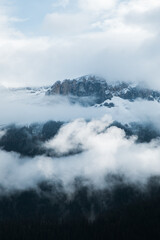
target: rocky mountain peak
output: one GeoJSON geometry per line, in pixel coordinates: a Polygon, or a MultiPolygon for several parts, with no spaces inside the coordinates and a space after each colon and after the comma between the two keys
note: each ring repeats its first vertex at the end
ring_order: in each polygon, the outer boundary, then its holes
{"type": "Polygon", "coordinates": [[[87,97],[92,96],[99,100],[97,101],[104,101],[106,97],[106,96],[105,92],[108,87],[108,85],[106,81],[102,78],[92,75],[88,75],[79,78],[70,80],[71,79],[67,79],[63,81],[62,82],[58,81],[48,90],[47,95],[64,95],[62,96],[70,95],[78,97],[87,97]]]}
{"type": "Polygon", "coordinates": [[[137,85],[135,85],[125,82],[118,82],[114,84],[108,84],[106,80],[100,77],[93,75],[88,75],[86,76],[82,76],[82,77],[70,80],[71,79],[66,79],[63,81],[58,81],[55,83],[53,85],[46,93],[48,95],[55,95],[70,96],[79,98],[90,97],[94,97],[94,104],[101,103],[108,99],[112,99],[115,96],[125,99],[128,99],[129,101],[133,101],[138,98],[149,100],[153,100],[160,101],[160,92],[141,87],[137,85]]]}

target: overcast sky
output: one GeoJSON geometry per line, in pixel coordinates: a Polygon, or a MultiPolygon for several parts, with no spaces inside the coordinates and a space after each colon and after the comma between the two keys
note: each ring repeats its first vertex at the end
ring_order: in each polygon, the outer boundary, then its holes
{"type": "Polygon", "coordinates": [[[36,85],[48,85],[60,79],[77,77],[88,74],[96,74],[104,77],[108,80],[146,81],[151,87],[160,89],[160,42],[159,38],[160,34],[160,0],[60,0],[0,0],[0,82],[2,85],[15,87],[19,86],[36,85]]]}

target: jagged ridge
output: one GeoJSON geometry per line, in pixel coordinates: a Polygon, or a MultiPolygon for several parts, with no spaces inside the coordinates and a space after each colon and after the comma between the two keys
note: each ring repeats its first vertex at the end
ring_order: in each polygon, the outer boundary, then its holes
{"type": "Polygon", "coordinates": [[[160,100],[160,92],[141,87],[141,86],[123,82],[119,82],[113,85],[106,83],[108,82],[104,79],[93,75],[88,75],[90,76],[85,76],[75,79],[69,80],[71,79],[67,79],[61,82],[62,81],[58,81],[45,93],[48,95],[55,95],[70,96],[81,97],[79,98],[86,97],[92,97],[96,98],[94,103],[101,103],[108,99],[112,99],[115,96],[132,101],[133,101],[138,98],[144,99],[152,101],[155,100],[159,102],[160,100]]]}

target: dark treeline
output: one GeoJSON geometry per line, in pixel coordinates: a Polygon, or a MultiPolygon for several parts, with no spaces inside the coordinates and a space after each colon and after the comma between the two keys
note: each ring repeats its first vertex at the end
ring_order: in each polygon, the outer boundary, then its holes
{"type": "Polygon", "coordinates": [[[0,140],[0,146],[3,150],[8,151],[13,151],[19,153],[24,156],[28,156],[33,157],[37,155],[41,155],[44,154],[49,155],[49,151],[47,151],[43,145],[43,141],[44,142],[54,137],[58,132],[60,128],[63,124],[62,122],[50,121],[49,121],[44,124],[32,124],[29,126],[21,126],[11,125],[5,128],[6,132],[2,137],[0,140]]]}
{"type": "MultiPolygon", "coordinates": [[[[80,178],[75,179],[73,186],[73,194],[68,194],[61,183],[42,183],[35,189],[31,189],[17,192],[7,193],[7,189],[0,188],[1,193],[0,198],[0,240],[14,240],[33,239],[37,240],[46,239],[61,240],[65,239],[73,240],[86,239],[99,240],[104,239],[133,240],[160,239],[160,177],[153,177],[149,179],[145,187],[141,187],[136,184],[127,183],[123,177],[110,175],[106,176],[106,187],[102,190],[97,190],[91,185],[86,185],[86,182],[80,178]]],[[[46,149],[43,144],[46,141],[54,137],[64,123],[59,122],[50,121],[44,124],[33,124],[29,126],[16,126],[14,125],[6,127],[6,132],[0,140],[0,147],[6,151],[13,151],[25,156],[33,157],[37,155],[57,156],[53,149],[46,149]]],[[[132,123],[128,125],[123,125],[117,122],[115,122],[108,127],[115,126],[124,130],[127,138],[133,135],[137,135],[137,144],[143,142],[149,142],[153,139],[159,138],[160,134],[151,124],[143,125],[132,123]]],[[[82,151],[78,148],[67,154],[76,154],[82,151]]]]}
{"type": "MultiPolygon", "coordinates": [[[[57,240],[70,239],[97,239],[95,240],[104,239],[132,239],[136,240],[149,239],[160,239],[160,187],[159,183],[160,179],[156,177],[149,178],[147,185],[142,189],[132,184],[125,183],[122,178],[111,176],[109,178],[113,185],[110,189],[106,188],[102,190],[95,190],[92,186],[88,187],[84,185],[82,179],[76,179],[74,185],[74,193],[70,196],[67,195],[61,184],[42,183],[36,190],[28,190],[7,195],[1,196],[0,203],[0,239],[32,239],[53,239],[57,240]]],[[[109,180],[107,179],[106,185],[109,180]]]]}
{"type": "Polygon", "coordinates": [[[124,124],[124,125],[119,122],[115,121],[110,125],[110,127],[115,126],[119,128],[120,128],[125,131],[126,137],[130,137],[134,135],[137,136],[137,143],[148,143],[152,140],[155,139],[160,138],[160,130],[156,128],[153,124],[149,123],[145,123],[141,124],[139,123],[133,122],[129,124],[124,124]]]}

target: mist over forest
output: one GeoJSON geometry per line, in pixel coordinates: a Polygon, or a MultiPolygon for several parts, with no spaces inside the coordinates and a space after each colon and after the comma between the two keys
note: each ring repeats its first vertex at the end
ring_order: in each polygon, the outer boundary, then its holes
{"type": "MultiPolygon", "coordinates": [[[[106,238],[115,239],[120,236],[121,239],[134,238],[150,239],[153,235],[160,236],[157,228],[160,191],[160,169],[159,165],[160,149],[159,145],[160,139],[160,130],[158,122],[159,106],[159,100],[138,98],[130,99],[134,92],[127,97],[110,96],[106,95],[107,100],[98,103],[93,93],[86,92],[85,94],[92,94],[93,99],[91,104],[88,96],[71,97],[67,95],[48,95],[47,92],[54,87],[48,87],[44,89],[25,89],[3,89],[0,94],[4,94],[3,101],[0,105],[3,115],[1,119],[0,136],[0,232],[3,239],[15,238],[32,239],[67,239],[102,239],[106,238]],[[150,230],[146,231],[146,226],[150,226],[150,230]],[[148,107],[152,108],[152,112],[148,111],[148,107]],[[2,109],[5,103],[6,108],[2,109]]],[[[93,75],[89,81],[94,85],[93,75]]],[[[135,91],[133,88],[127,91],[135,91]]]]}
{"type": "Polygon", "coordinates": [[[160,239],[160,83],[160,49],[159,44],[160,0],[47,0],[43,1],[37,0],[0,0],[0,180],[0,239],[5,240],[39,240],[43,239],[62,240],[72,239],[81,240],[101,240],[106,239],[132,240],[160,239]]]}

